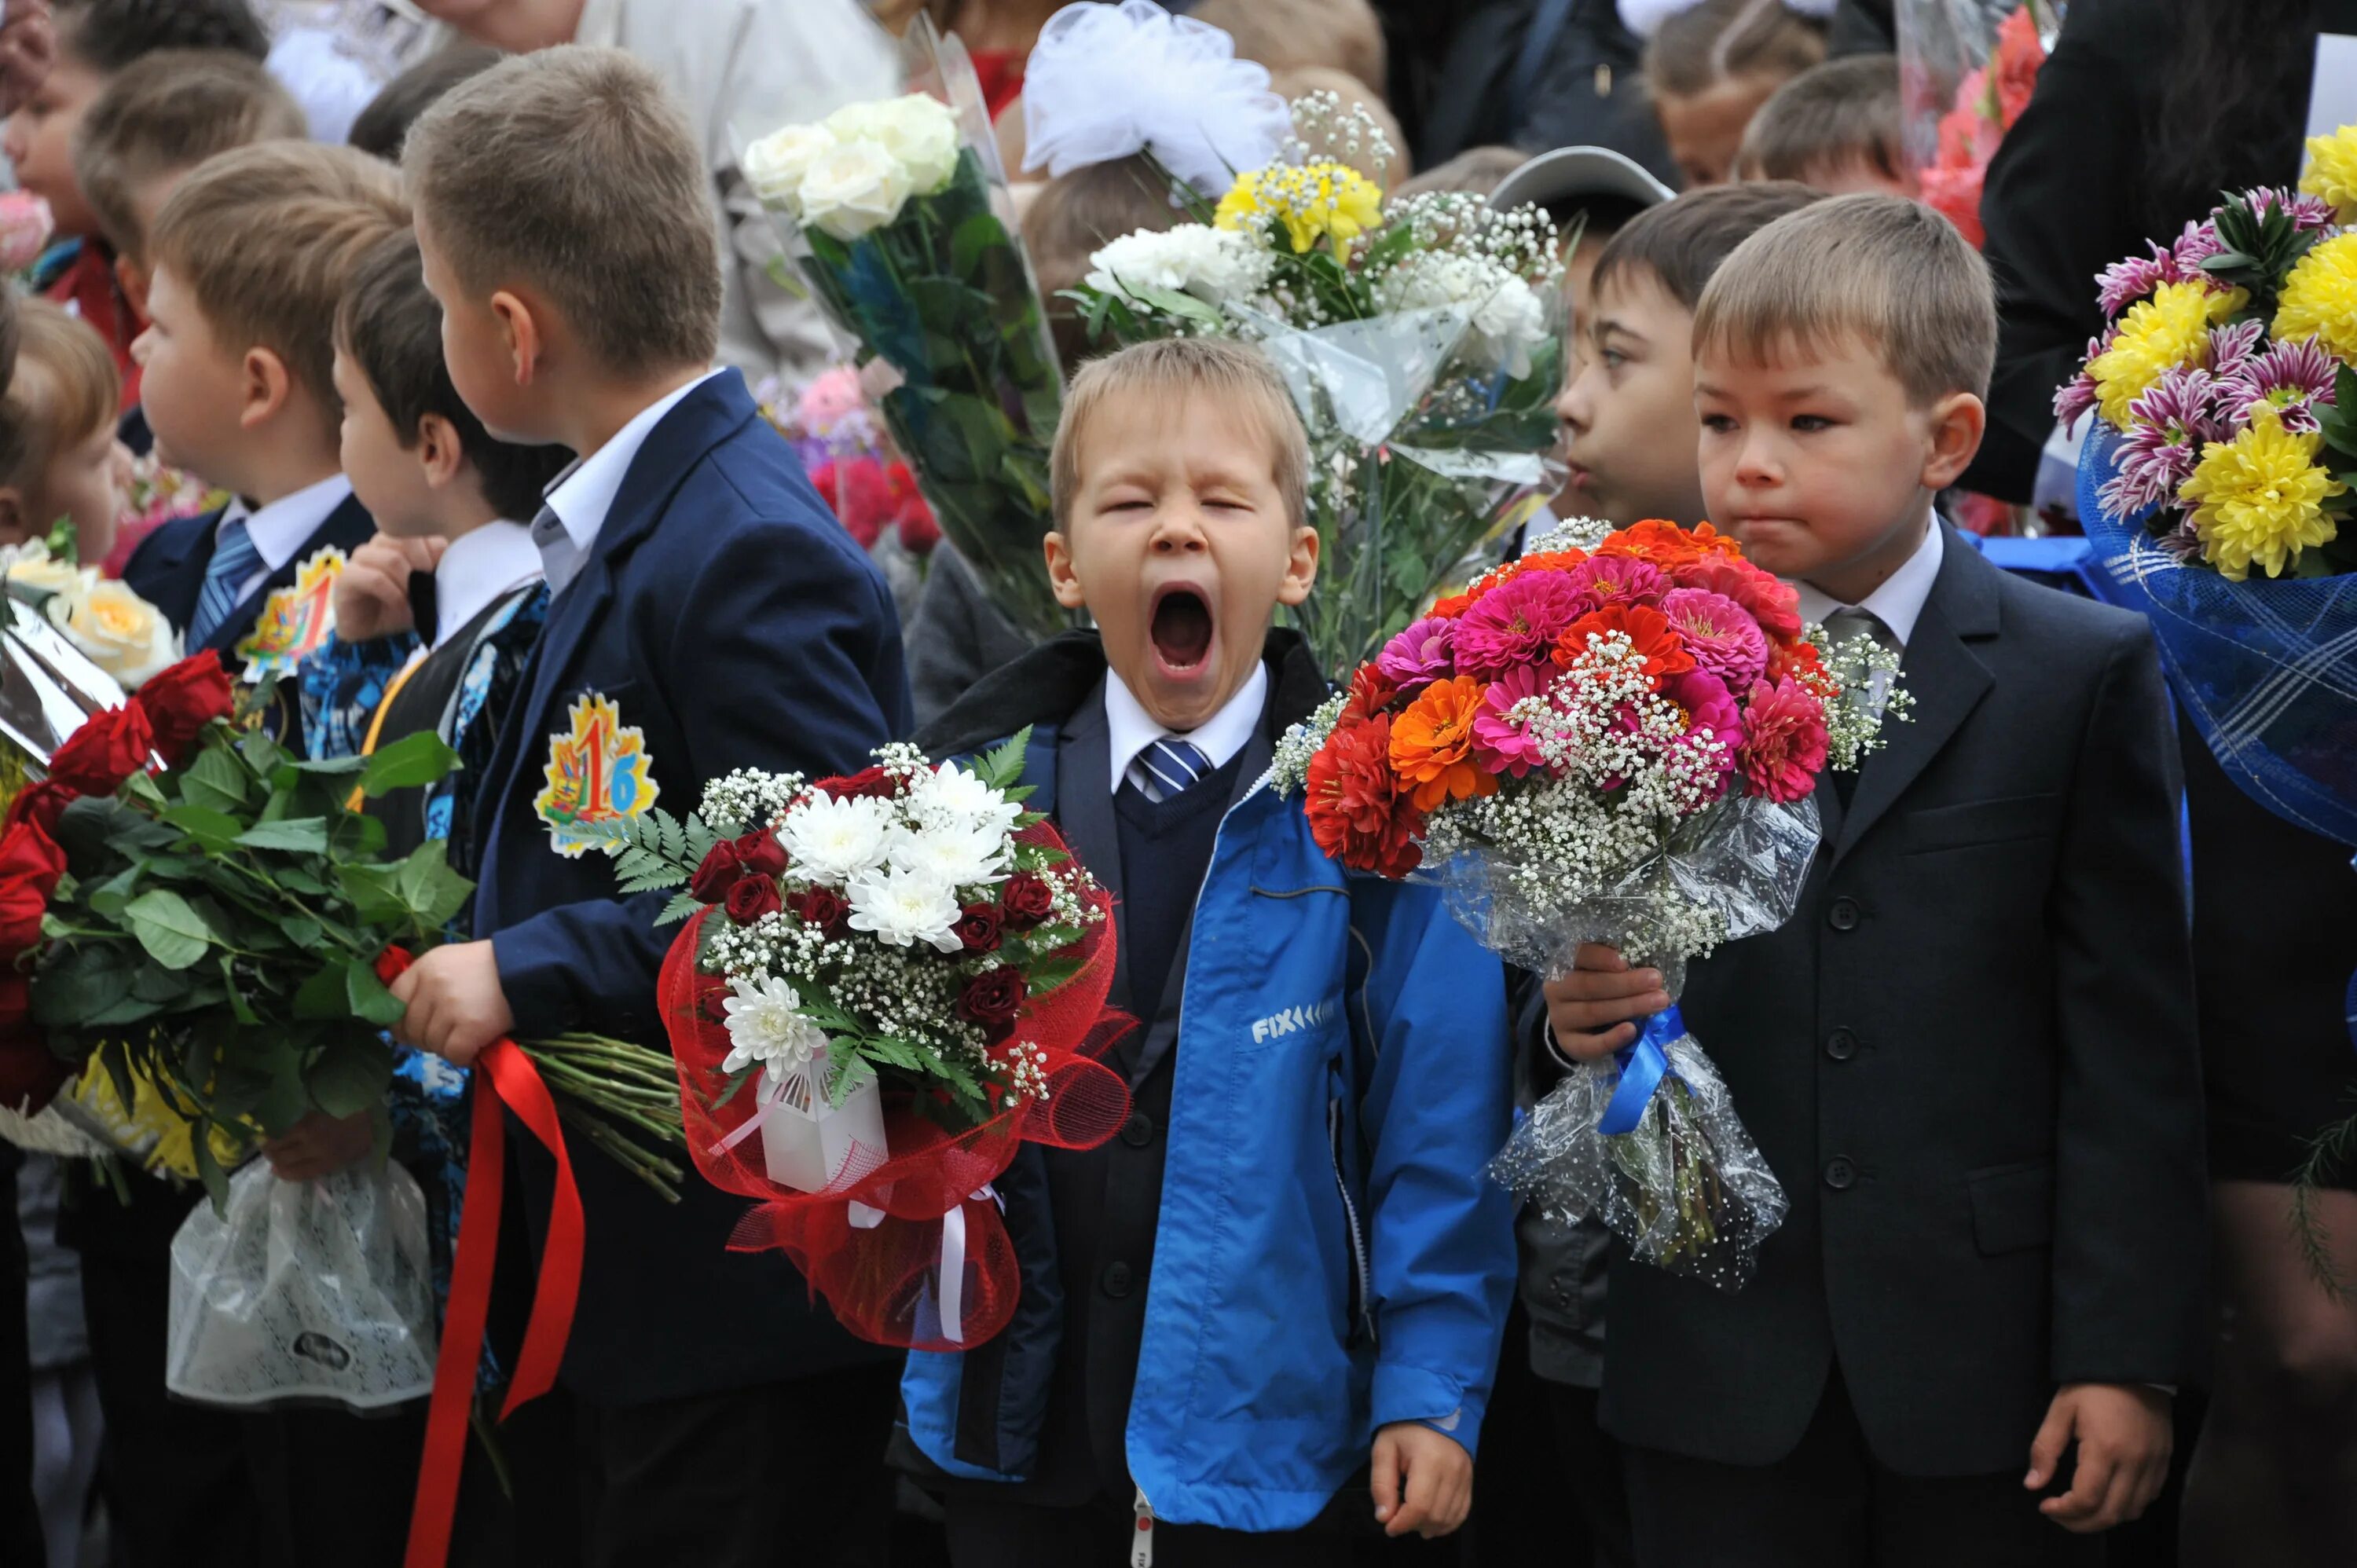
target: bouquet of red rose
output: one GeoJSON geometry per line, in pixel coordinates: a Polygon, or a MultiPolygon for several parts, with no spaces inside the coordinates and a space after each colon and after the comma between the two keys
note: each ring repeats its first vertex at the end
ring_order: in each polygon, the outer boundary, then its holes
{"type": "Polygon", "coordinates": [[[1128,1113],[1125,1086],[1097,1058],[1122,1022],[1105,1012],[1114,955],[1110,897],[1071,857],[1044,817],[1024,811],[1018,785],[1028,733],[968,766],[931,764],[911,746],[885,746],[863,774],[818,781],[740,770],[710,785],[699,813],[683,824],[659,811],[604,829],[621,847],[618,873],[626,892],[688,884],[665,917],[694,916],[670,952],[660,983],[694,1160],[716,1187],[760,1200],[730,1245],[786,1250],[851,1331],[880,1343],[931,1349],[966,1349],[993,1337],[1011,1316],[1018,1291],[1015,1260],[991,1188],[1023,1141],[1089,1148],[1110,1137],[1128,1113]]]}
{"type": "MultiPolygon", "coordinates": [[[[1780,926],[1795,904],[1819,835],[1812,792],[1824,768],[1851,768],[1873,744],[1879,717],[1853,690],[1894,670],[1889,655],[1827,647],[1822,629],[1803,625],[1792,589],[1743,560],[1736,542],[1711,529],[1649,521],[1615,533],[1575,522],[1416,620],[1278,749],[1277,785],[1303,794],[1313,833],[1328,853],[1354,870],[1437,882],[1469,930],[1512,962],[1544,974],[1565,973],[1579,943],[1605,942],[1661,971],[1675,997],[1688,961],[1725,940],[1780,926]]],[[[1732,1109],[1724,1084],[1672,1006],[1613,1059],[1572,1070],[1516,1133],[1492,1168],[1517,1193],[1572,1217],[1599,1213],[1642,1260],[1731,1287],[1748,1275],[1757,1244],[1781,1220],[1786,1198],[1732,1109]]]]}

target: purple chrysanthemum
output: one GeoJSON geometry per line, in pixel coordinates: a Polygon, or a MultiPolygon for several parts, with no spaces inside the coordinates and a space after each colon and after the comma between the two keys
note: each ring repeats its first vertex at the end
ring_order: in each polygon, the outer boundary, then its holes
{"type": "Polygon", "coordinates": [[[2225,383],[2204,370],[2180,368],[2170,369],[2131,405],[2129,426],[2117,449],[2115,473],[2100,492],[2103,504],[2115,515],[2126,517],[2148,506],[2174,501],[2179,488],[2199,465],[2204,443],[2228,439],[2233,404],[2225,383]]]}
{"type": "Polygon", "coordinates": [[[2252,359],[2264,339],[2265,324],[2256,319],[2212,328],[2210,334],[2210,370],[2221,377],[2230,375],[2252,359]]]}
{"type": "Polygon", "coordinates": [[[2097,277],[2100,306],[2107,317],[2118,316],[2127,306],[2149,294],[2162,283],[2175,280],[2176,268],[2170,254],[2153,244],[2151,256],[2132,257],[2110,264],[2097,277]]]}
{"type": "Polygon", "coordinates": [[[1455,674],[1452,651],[1456,622],[1448,618],[1427,618],[1412,623],[1386,645],[1376,659],[1377,671],[1405,694],[1455,674]]]}
{"type": "Polygon", "coordinates": [[[2287,434],[2314,435],[2319,428],[2315,406],[2334,403],[2337,365],[2314,338],[2278,342],[2242,362],[2222,381],[2221,395],[2231,411],[2244,411],[2254,403],[2264,402],[2276,410],[2287,434]]]}
{"type": "Polygon", "coordinates": [[[1661,600],[1660,608],[1684,640],[1698,667],[1717,675],[1730,692],[1747,692],[1766,670],[1769,654],[1767,639],[1755,619],[1733,599],[1706,588],[1683,588],[1672,590],[1661,600]]]}
{"type": "Polygon", "coordinates": [[[2067,428],[2097,405],[2100,389],[2084,367],[2102,354],[2116,335],[2116,328],[2112,328],[2091,338],[2082,360],[2082,369],[2069,381],[2057,389],[2052,402],[2057,423],[2067,428]]]}
{"type": "Polygon", "coordinates": [[[1579,591],[1565,574],[1549,571],[1526,573],[1484,594],[1455,624],[1453,638],[1457,672],[1491,679],[1518,665],[1549,660],[1555,641],[1572,623],[1595,607],[1591,596],[1579,591]]]}
{"type": "Polygon", "coordinates": [[[2176,274],[2170,281],[2188,281],[2204,276],[2202,263],[2225,250],[2213,219],[2197,222],[2189,220],[2179,237],[2171,245],[2169,255],[2176,274]]]}
{"type": "Polygon", "coordinates": [[[2270,209],[2279,205],[2287,211],[2298,231],[2319,231],[2333,225],[2336,218],[2335,209],[2320,198],[2299,191],[2276,188],[2256,188],[2242,193],[2242,199],[2257,216],[2265,217],[2270,209]]]}

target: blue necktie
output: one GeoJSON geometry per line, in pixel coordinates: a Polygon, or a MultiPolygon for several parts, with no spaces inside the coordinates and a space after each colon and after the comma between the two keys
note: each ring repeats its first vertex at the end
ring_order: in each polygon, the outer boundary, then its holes
{"type": "Polygon", "coordinates": [[[1153,742],[1131,762],[1125,778],[1128,784],[1141,792],[1149,801],[1158,803],[1181,794],[1212,770],[1211,759],[1200,747],[1183,738],[1166,736],[1153,742]]]}
{"type": "Polygon", "coordinates": [[[261,563],[261,555],[251,539],[246,520],[238,517],[221,524],[186,640],[190,649],[202,648],[242,600],[244,585],[261,563]]]}

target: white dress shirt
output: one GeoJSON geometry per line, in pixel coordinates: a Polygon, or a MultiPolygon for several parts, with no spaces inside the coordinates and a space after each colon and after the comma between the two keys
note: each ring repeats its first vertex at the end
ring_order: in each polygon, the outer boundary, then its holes
{"type": "Polygon", "coordinates": [[[653,427],[692,392],[717,375],[738,373],[732,370],[710,371],[645,407],[595,452],[570,464],[547,489],[544,508],[531,528],[531,538],[539,550],[552,594],[563,592],[586,563],[630,468],[653,427]]]}
{"type": "Polygon", "coordinates": [[[1117,793],[1127,775],[1131,763],[1155,741],[1167,737],[1183,738],[1205,753],[1213,769],[1225,766],[1245,746],[1261,719],[1268,687],[1265,663],[1256,661],[1249,679],[1210,719],[1190,732],[1171,731],[1157,723],[1145,710],[1118,674],[1108,668],[1105,689],[1112,789],[1117,793]]]}
{"type": "Polygon", "coordinates": [[[436,649],[468,624],[492,602],[543,575],[543,560],[526,524],[502,520],[490,522],[451,542],[435,570],[436,626],[431,647],[436,649]]]}
{"type": "Polygon", "coordinates": [[[1939,575],[1944,549],[1943,531],[1937,515],[1932,515],[1923,541],[1904,564],[1857,606],[1845,606],[1807,582],[1796,582],[1800,613],[1804,620],[1822,625],[1831,614],[1847,607],[1870,612],[1887,627],[1902,651],[1939,575]]]}
{"type": "Polygon", "coordinates": [[[241,603],[257,590],[270,575],[285,566],[331,513],[352,493],[349,480],[340,472],[254,510],[241,498],[231,500],[217,525],[216,535],[231,521],[242,520],[262,563],[239,587],[236,600],[241,603]]]}

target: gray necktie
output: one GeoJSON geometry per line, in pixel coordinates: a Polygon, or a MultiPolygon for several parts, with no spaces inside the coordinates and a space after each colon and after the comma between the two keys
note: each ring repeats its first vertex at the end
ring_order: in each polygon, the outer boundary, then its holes
{"type": "MultiPolygon", "coordinates": [[[[1846,606],[1829,614],[1824,621],[1830,645],[1836,650],[1854,639],[1866,638],[1893,654],[1903,656],[1904,647],[1889,626],[1872,611],[1846,606]]],[[[1888,696],[1889,676],[1878,675],[1871,684],[1852,693],[1856,700],[1874,713],[1879,713],[1888,696]]]]}

